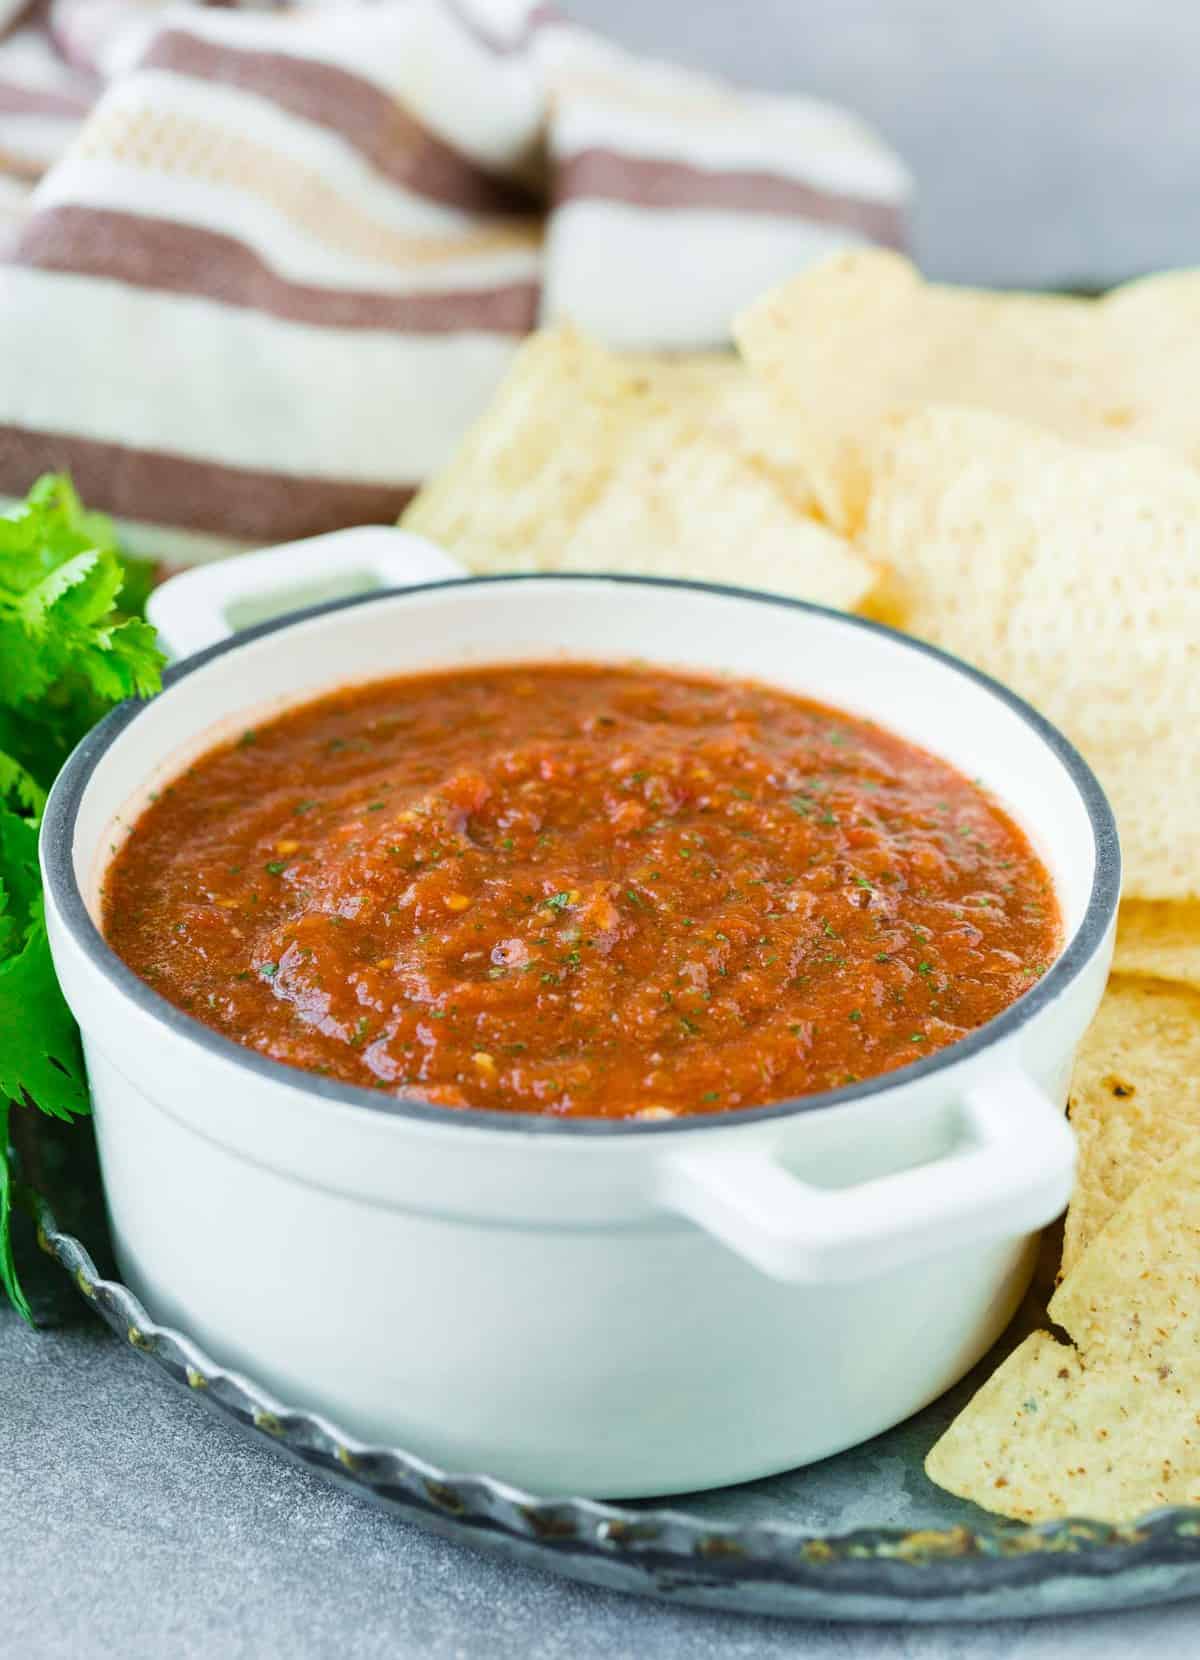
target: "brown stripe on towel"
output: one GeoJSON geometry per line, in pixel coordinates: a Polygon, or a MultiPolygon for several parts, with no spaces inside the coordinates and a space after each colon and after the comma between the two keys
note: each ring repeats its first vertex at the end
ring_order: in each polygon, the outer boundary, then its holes
{"type": "Polygon", "coordinates": [[[657,210],[712,209],[733,214],[761,213],[791,216],[851,229],[876,242],[898,248],[905,245],[902,205],[878,198],[859,197],[825,189],[783,174],[751,169],[712,169],[597,147],[585,149],[563,158],[555,174],[555,204],[560,206],[572,200],[601,199],[657,210]]]}
{"type": "Polygon", "coordinates": [[[124,163],[136,156],[136,166],[164,180],[184,179],[227,190],[234,178],[242,195],[259,199],[309,239],[340,258],[351,255],[399,267],[436,269],[444,280],[446,263],[512,253],[535,254],[542,242],[542,221],[536,218],[476,217],[442,231],[417,230],[392,223],[357,203],[328,176],[267,145],[254,143],[222,124],[168,110],[101,105],[86,122],[73,152],[77,159],[124,163]]]}
{"type": "Polygon", "coordinates": [[[540,211],[538,202],[516,184],[484,170],[427,130],[395,99],[367,81],[338,66],[275,52],[235,49],[170,27],[155,37],[141,62],[144,66],[160,68],[256,94],[289,113],[332,132],[348,142],[384,176],[414,193],[465,211],[498,215],[529,215],[540,211]]]}
{"type": "Polygon", "coordinates": [[[286,541],[352,525],[394,522],[415,491],[410,487],[307,477],[242,468],[73,436],[0,425],[0,495],[23,496],[36,475],[49,469],[68,471],[88,504],[119,517],[147,521],[258,544],[286,541]]]}
{"type": "Polygon", "coordinates": [[[91,106],[88,99],[49,89],[19,86],[7,81],[0,81],[0,115],[22,115],[49,116],[57,118],[81,119],[91,106]]]}
{"type": "Polygon", "coordinates": [[[436,334],[469,331],[522,335],[535,327],[539,286],[531,280],[474,289],[395,293],[324,286],[291,281],[277,273],[250,246],[234,237],[174,221],[79,206],[63,205],[44,209],[27,223],[6,263],[75,273],[157,291],[186,294],[327,328],[376,329],[415,334],[436,334]]]}

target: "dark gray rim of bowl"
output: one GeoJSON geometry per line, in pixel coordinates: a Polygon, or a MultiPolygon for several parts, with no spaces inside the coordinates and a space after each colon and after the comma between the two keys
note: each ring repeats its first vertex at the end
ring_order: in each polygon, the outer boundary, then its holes
{"type": "Polygon", "coordinates": [[[134,1003],[179,1036],[248,1071],[329,1102],[453,1127],[564,1135],[673,1135],[763,1121],[833,1107],[927,1078],[1014,1034],[1068,988],[1098,949],[1114,916],[1120,893],[1121,855],[1113,810],[1089,765],[1056,727],[1007,687],[952,655],[880,623],[807,602],[729,585],[642,576],[599,573],[561,575],[532,573],[446,579],[401,589],[384,589],[291,612],[248,629],[180,661],[164,673],[164,694],[206,664],[275,632],[363,605],[401,602],[439,590],[521,583],[543,585],[593,583],[690,591],[820,616],[846,627],[884,636],[908,651],[931,658],[983,688],[1016,713],[1064,766],[1085,806],[1094,838],[1094,878],[1084,917],[1067,949],[1033,987],[995,1018],[956,1043],[914,1063],[849,1086],[755,1108],[732,1109],[660,1122],[555,1117],[482,1108],[448,1109],[374,1089],[340,1083],[267,1058],[214,1031],[161,997],[111,950],[91,918],[75,876],[73,850],[77,817],[88,782],[107,750],[148,705],[133,699],[120,704],[86,736],[67,760],[54,785],[42,820],[41,847],[47,890],[65,926],[96,969],[134,1003]]]}

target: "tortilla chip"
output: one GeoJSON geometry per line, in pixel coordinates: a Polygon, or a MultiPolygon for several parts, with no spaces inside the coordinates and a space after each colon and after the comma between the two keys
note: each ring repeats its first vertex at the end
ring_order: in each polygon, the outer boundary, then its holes
{"type": "Polygon", "coordinates": [[[401,518],[405,527],[434,539],[477,571],[547,569],[570,535],[576,521],[600,490],[610,457],[628,427],[626,382],[619,361],[568,330],[536,334],[522,347],[487,413],[468,433],[448,467],[422,489],[401,518]]]}
{"type": "Polygon", "coordinates": [[[928,1455],[925,1469],[935,1483],[1000,1514],[1031,1522],[1071,1515],[1112,1522],[1130,1521],[1158,1506],[1200,1504],[1200,1139],[1193,1138],[1134,1193],[1052,1298],[1048,1315],[1073,1339],[1073,1347],[1041,1331],[1026,1339],[984,1385],[928,1455]]]}
{"type": "Polygon", "coordinates": [[[749,467],[745,458],[709,432],[679,428],[670,415],[641,443],[631,444],[613,466],[603,490],[580,517],[554,568],[565,572],[621,569],[662,576],[683,576],[793,594],[844,609],[865,609],[876,581],[841,538],[811,518],[797,514],[769,477],[749,467]]]}
{"type": "Polygon", "coordinates": [[[860,545],[870,559],[893,564],[906,590],[908,628],[987,670],[1028,698],[1074,741],[1097,772],[1116,810],[1124,854],[1126,894],[1142,901],[1200,899],[1200,473],[1164,451],[1138,446],[1106,451],[1070,443],[1001,416],[940,407],[898,420],[886,429],[875,460],[867,518],[860,545]]]}
{"type": "Polygon", "coordinates": [[[675,418],[687,417],[708,436],[720,442],[771,479],[799,513],[813,519],[817,516],[816,499],[804,476],[795,439],[777,413],[771,396],[734,352],[728,351],[684,354],[621,354],[618,359],[630,372],[648,374],[655,394],[664,401],[675,418]]]}
{"type": "Polygon", "coordinates": [[[494,402],[446,470],[422,490],[402,518],[405,527],[430,537],[477,572],[613,570],[750,584],[844,609],[864,609],[880,589],[880,575],[870,562],[810,516],[811,500],[764,396],[734,357],[672,361],[616,355],[566,328],[538,333],[523,348],[494,402]]]}
{"type": "Polygon", "coordinates": [[[1065,1225],[1062,1274],[1069,1274],[1097,1234],[1146,1178],[1200,1132],[1200,992],[1159,982],[1114,978],[1080,1048],[1073,1075],[1068,1109],[1079,1147],[1076,1183],[1065,1225]]]}
{"type": "Polygon", "coordinates": [[[1113,432],[1159,443],[1200,468],[1200,418],[1193,389],[1200,383],[1200,270],[1183,270],[1139,279],[1110,292],[1100,303],[1113,357],[1119,359],[1123,370],[1122,399],[1108,406],[1105,420],[1113,432]]]}
{"type": "Polygon", "coordinates": [[[1024,419],[1068,439],[1095,444],[1152,440],[1200,462],[1200,420],[1193,391],[1200,373],[1200,274],[1178,273],[1135,283],[1099,301],[1039,294],[993,292],[928,284],[908,261],[888,251],[867,249],[835,255],[753,304],[734,330],[747,362],[771,392],[793,432],[822,511],[834,527],[851,534],[865,515],[872,447],[887,419],[934,403],[973,407],[1024,419]]]}
{"type": "Polygon", "coordinates": [[[1178,982],[1200,989],[1200,903],[1151,903],[1133,900],[1122,903],[1113,968],[1117,973],[1178,982]]]}
{"type": "Polygon", "coordinates": [[[803,464],[825,515],[834,527],[850,533],[862,522],[869,485],[869,457],[881,425],[893,415],[934,403],[971,405],[1028,418],[1069,436],[1090,436],[1096,427],[1095,302],[1058,296],[995,293],[926,284],[909,260],[881,249],[836,254],[758,301],[739,318],[734,332],[747,362],[771,392],[796,436],[803,464]]]}

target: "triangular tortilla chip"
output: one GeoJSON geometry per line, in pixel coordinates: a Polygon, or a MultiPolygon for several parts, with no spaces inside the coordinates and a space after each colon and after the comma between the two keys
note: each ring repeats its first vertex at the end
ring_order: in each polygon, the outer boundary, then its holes
{"type": "Polygon", "coordinates": [[[1200,990],[1200,903],[1158,903],[1127,900],[1122,904],[1113,968],[1117,973],[1178,982],[1200,990]]]}
{"type": "Polygon", "coordinates": [[[1027,1338],[998,1369],[932,1449],[926,1471],[939,1486],[1001,1514],[1032,1522],[1070,1515],[1126,1523],[1159,1506],[1200,1504],[1200,1139],[1194,1139],[1139,1187],[1090,1247],[1050,1302],[1049,1315],[1073,1341],[1064,1344],[1044,1331],[1027,1338]]]}
{"type": "Polygon", "coordinates": [[[1099,1011],[1079,1049],[1070,1087],[1069,1112],[1079,1145],[1076,1185],[1067,1214],[1061,1272],[1068,1275],[1092,1240],[1142,1182],[1200,1132],[1200,993],[1186,987],[1117,977],[1110,982],[1099,1011]]]}
{"type": "Polygon", "coordinates": [[[422,490],[403,517],[405,527],[431,537],[477,572],[609,570],[696,578],[754,586],[849,610],[877,610],[883,605],[881,574],[870,561],[810,516],[811,500],[764,396],[734,356],[665,361],[615,354],[562,327],[535,335],[523,348],[496,398],[447,469],[422,490]]]}

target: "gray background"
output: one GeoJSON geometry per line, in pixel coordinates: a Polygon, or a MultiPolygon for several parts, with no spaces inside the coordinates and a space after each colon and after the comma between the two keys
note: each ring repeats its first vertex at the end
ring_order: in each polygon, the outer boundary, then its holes
{"type": "MultiPolygon", "coordinates": [[[[146,1365],[91,1325],[36,1335],[0,1314],[0,1653],[29,1657],[197,1657],[422,1656],[487,1660],[678,1656],[760,1660],[785,1655],[1050,1660],[1194,1653],[1196,1617],[1191,1607],[1045,1625],[936,1630],[799,1626],[698,1614],[593,1591],[495,1564],[382,1517],[252,1446],[162,1385],[146,1365]]],[[[574,0],[573,12],[630,44],[778,89],[802,88],[854,102],[903,151],[919,180],[918,250],[931,273],[995,283],[1101,283],[1200,256],[1200,118],[1195,114],[1200,8],[1193,0],[1005,0],[828,0],[574,0]]]]}
{"type": "Polygon", "coordinates": [[[1200,6],[1193,0],[562,0],[571,14],[638,48],[779,91],[801,90],[844,101],[870,119],[904,156],[917,179],[916,249],[930,273],[955,280],[1014,285],[1107,284],[1147,270],[1200,261],[1200,6]]]}

